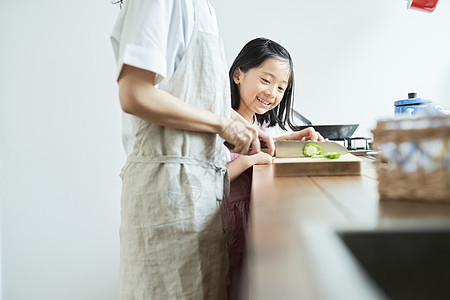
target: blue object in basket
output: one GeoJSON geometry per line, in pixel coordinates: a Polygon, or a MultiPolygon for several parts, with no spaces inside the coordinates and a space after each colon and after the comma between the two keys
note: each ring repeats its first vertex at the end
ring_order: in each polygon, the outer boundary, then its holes
{"type": "Polygon", "coordinates": [[[411,116],[414,115],[419,114],[422,112],[426,113],[427,109],[429,109],[430,105],[433,101],[431,99],[421,98],[417,98],[417,94],[415,93],[409,93],[408,95],[408,99],[400,100],[394,102],[395,109],[394,112],[395,115],[407,115],[411,116]]]}

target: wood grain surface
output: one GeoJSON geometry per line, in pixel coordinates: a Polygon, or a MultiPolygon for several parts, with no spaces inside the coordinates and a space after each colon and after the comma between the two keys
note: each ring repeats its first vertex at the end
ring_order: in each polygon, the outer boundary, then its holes
{"type": "Polygon", "coordinates": [[[377,188],[377,176],[373,162],[367,159],[360,159],[361,175],[351,176],[316,176],[278,177],[274,175],[278,164],[254,166],[250,215],[248,264],[247,273],[243,280],[244,291],[249,296],[242,299],[273,299],[320,299],[318,291],[324,288],[315,281],[312,263],[307,251],[307,242],[300,230],[302,224],[314,222],[336,228],[348,228],[407,227],[435,225],[449,226],[450,216],[450,204],[444,204],[416,202],[380,201],[377,188]]]}
{"type": "Polygon", "coordinates": [[[349,153],[342,155],[339,159],[317,158],[302,157],[294,158],[275,158],[273,166],[275,177],[289,177],[306,176],[351,175],[361,175],[361,159],[349,153]]]}

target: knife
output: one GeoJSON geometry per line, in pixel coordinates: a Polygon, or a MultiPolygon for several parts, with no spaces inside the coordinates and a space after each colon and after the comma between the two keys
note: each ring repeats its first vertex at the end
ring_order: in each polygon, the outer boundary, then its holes
{"type": "Polygon", "coordinates": [[[284,157],[282,158],[287,158],[304,157],[303,153],[303,149],[306,144],[310,143],[314,143],[320,145],[322,149],[323,154],[334,152],[338,152],[343,155],[349,153],[348,149],[337,143],[328,141],[322,142],[301,141],[293,140],[286,141],[275,141],[275,156],[279,158],[284,157]]]}
{"type": "MultiPolygon", "coordinates": [[[[230,143],[231,142],[226,141],[225,140],[223,144],[230,150],[234,149],[235,145],[230,143]]],[[[262,140],[260,140],[260,148],[263,149],[267,149],[268,147],[266,143],[262,140]]],[[[250,149],[251,151],[251,146],[250,149]]]]}

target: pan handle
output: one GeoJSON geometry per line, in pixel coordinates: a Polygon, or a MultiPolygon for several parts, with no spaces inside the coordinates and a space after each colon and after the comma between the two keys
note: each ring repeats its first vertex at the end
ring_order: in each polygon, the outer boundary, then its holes
{"type": "Polygon", "coordinates": [[[308,119],[302,115],[294,109],[291,109],[291,110],[296,118],[297,118],[303,122],[304,124],[312,126],[312,122],[308,119]]]}

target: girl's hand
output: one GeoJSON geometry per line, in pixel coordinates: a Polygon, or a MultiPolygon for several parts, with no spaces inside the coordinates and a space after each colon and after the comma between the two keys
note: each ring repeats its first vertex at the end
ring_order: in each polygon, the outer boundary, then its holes
{"type": "Polygon", "coordinates": [[[310,141],[314,141],[312,142],[319,141],[325,141],[325,140],[321,135],[320,133],[316,131],[313,127],[309,127],[302,130],[295,132],[291,133],[291,134],[279,137],[274,140],[291,140],[310,141]]]}
{"type": "Polygon", "coordinates": [[[249,156],[253,161],[253,165],[266,164],[272,164],[273,160],[273,158],[272,156],[268,154],[263,152],[259,152],[259,153],[249,156]]]}

